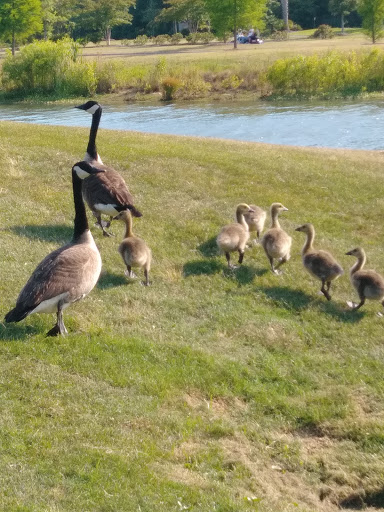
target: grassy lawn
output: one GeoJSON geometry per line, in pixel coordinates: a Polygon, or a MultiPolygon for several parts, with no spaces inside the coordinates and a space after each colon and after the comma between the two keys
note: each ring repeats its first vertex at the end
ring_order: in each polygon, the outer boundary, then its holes
{"type": "MultiPolygon", "coordinates": [[[[376,316],[381,304],[371,302],[355,313],[346,310],[346,300],[357,298],[349,282],[348,269],[355,261],[344,253],[360,244],[368,254],[368,267],[384,271],[382,215],[384,204],[381,188],[384,153],[376,152],[309,149],[101,130],[98,147],[102,158],[122,173],[144,215],[133,226],[153,250],[152,286],[148,288],[127,279],[117,249],[124,230],[122,223],[111,224],[116,237],[104,240],[100,231],[92,229],[103,259],[103,275],[90,296],[65,311],[69,337],[56,339],[44,338],[54,321],[51,315],[34,315],[19,324],[0,324],[1,425],[0,434],[0,510],[9,512],[76,511],[234,511],[330,511],[367,506],[369,511],[384,508],[384,378],[383,319],[376,316]],[[230,273],[215,246],[215,238],[222,225],[232,221],[236,204],[244,201],[268,208],[272,201],[281,201],[289,209],[280,222],[293,238],[292,258],[281,276],[272,275],[260,246],[247,250],[242,268],[230,273]],[[332,251],[346,271],[335,285],[331,303],[318,294],[319,284],[303,270],[300,253],[305,237],[293,229],[304,222],[313,222],[317,230],[316,246],[332,251]]],[[[0,126],[2,184],[0,189],[1,317],[13,306],[19,292],[38,262],[49,252],[71,238],[73,214],[70,167],[84,155],[88,133],[86,129],[35,126],[2,122],[0,126]]]]}

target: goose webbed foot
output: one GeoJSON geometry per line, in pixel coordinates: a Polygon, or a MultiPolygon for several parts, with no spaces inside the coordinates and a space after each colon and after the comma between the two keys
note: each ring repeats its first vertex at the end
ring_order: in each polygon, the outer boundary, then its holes
{"type": "Polygon", "coordinates": [[[127,268],[124,273],[126,277],[133,279],[137,278],[137,276],[131,269],[131,267],[127,267],[127,268]]]}
{"type": "Polygon", "coordinates": [[[63,317],[62,308],[63,304],[59,302],[57,316],[57,321],[53,328],[49,331],[47,332],[46,337],[52,337],[60,335],[64,336],[68,334],[68,332],[64,324],[63,317]]]}

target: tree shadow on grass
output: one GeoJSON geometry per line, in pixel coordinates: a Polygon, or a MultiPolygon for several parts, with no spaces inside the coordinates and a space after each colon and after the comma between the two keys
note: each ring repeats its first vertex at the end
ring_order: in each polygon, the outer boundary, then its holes
{"type": "Polygon", "coordinates": [[[320,311],[333,317],[340,321],[347,323],[355,323],[359,321],[364,317],[364,313],[360,311],[352,311],[346,307],[342,308],[336,301],[328,301],[324,298],[317,298],[300,290],[282,286],[276,286],[274,287],[262,287],[258,289],[275,302],[279,306],[289,310],[293,310],[299,312],[304,310],[311,305],[317,307],[320,311]]]}
{"type": "Polygon", "coordinates": [[[7,324],[3,323],[0,323],[0,341],[8,342],[24,340],[24,341],[28,341],[30,337],[42,333],[35,326],[26,324],[11,323],[7,324]]]}
{"type": "Polygon", "coordinates": [[[8,229],[18,235],[26,237],[34,240],[38,239],[43,240],[50,242],[54,242],[63,243],[68,242],[72,239],[73,235],[73,227],[68,225],[27,225],[23,226],[13,226],[8,229]]]}
{"type": "Polygon", "coordinates": [[[97,288],[104,290],[110,288],[132,284],[136,280],[127,278],[122,274],[115,274],[107,271],[103,271],[101,275],[97,284],[97,288]]]}

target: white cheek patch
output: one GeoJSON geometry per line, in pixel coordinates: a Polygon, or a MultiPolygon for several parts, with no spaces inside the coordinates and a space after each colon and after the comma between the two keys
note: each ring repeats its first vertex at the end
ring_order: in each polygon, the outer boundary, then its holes
{"type": "Polygon", "coordinates": [[[99,109],[99,105],[93,105],[93,106],[87,109],[86,111],[92,115],[99,109]]]}
{"type": "Polygon", "coordinates": [[[74,166],[73,168],[74,170],[77,174],[80,179],[84,179],[91,175],[90,174],[84,170],[79,166],[74,166]]]}
{"type": "Polygon", "coordinates": [[[96,203],[95,205],[94,203],[94,208],[101,213],[111,216],[115,216],[119,213],[115,208],[116,205],[110,204],[106,204],[96,203]]]}

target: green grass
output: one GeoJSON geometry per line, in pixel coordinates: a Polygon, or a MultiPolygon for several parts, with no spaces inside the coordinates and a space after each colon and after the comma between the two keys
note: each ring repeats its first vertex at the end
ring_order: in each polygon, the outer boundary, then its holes
{"type": "MultiPolygon", "coordinates": [[[[384,384],[383,319],[375,316],[382,306],[372,302],[356,313],[347,310],[345,301],[356,297],[349,282],[347,269],[354,261],[343,253],[360,244],[366,249],[369,267],[384,271],[381,219],[384,203],[380,191],[384,158],[381,152],[305,149],[227,141],[152,135],[101,130],[98,147],[103,160],[123,174],[143,215],[133,226],[153,250],[152,287],[146,288],[126,279],[117,248],[124,230],[122,223],[111,224],[116,237],[104,240],[100,231],[92,229],[103,258],[103,273],[98,285],[87,298],[64,312],[70,336],[56,339],[44,338],[55,319],[50,315],[34,315],[18,324],[0,325],[1,410],[0,429],[0,511],[180,511],[337,511],[339,502],[348,504],[365,490],[367,504],[382,504],[384,470],[383,427],[384,384]],[[245,201],[267,207],[277,199],[290,209],[280,221],[293,238],[292,258],[281,277],[272,274],[260,246],[247,250],[243,267],[232,273],[226,270],[224,257],[217,254],[214,239],[222,226],[232,220],[236,203],[245,201]],[[336,282],[330,304],[317,294],[319,286],[303,269],[299,253],[305,239],[293,228],[311,220],[317,229],[317,246],[332,251],[347,272],[336,282]]],[[[34,126],[2,122],[0,126],[2,183],[0,191],[1,245],[1,318],[15,303],[18,293],[41,258],[71,238],[73,207],[70,179],[70,167],[83,156],[89,131],[85,129],[34,126]]]]}

